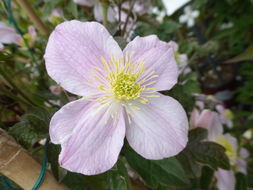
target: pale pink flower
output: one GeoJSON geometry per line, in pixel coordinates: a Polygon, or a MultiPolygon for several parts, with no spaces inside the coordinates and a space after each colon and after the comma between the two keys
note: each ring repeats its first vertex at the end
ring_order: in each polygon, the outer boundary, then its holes
{"type": "Polygon", "coordinates": [[[51,92],[52,93],[56,95],[59,95],[61,93],[61,89],[60,86],[56,85],[53,85],[49,87],[49,88],[51,92]]]}
{"type": "Polygon", "coordinates": [[[143,37],[137,37],[127,45],[123,51],[102,24],[95,22],[81,22],[73,20],[59,24],[50,36],[46,49],[45,57],[47,73],[63,88],[71,93],[84,97],[63,106],[52,118],[50,124],[50,136],[52,143],[61,144],[62,150],[59,156],[60,165],[68,170],[89,175],[101,173],[113,167],[116,162],[123,144],[125,136],[132,148],[145,158],[154,160],[174,156],[185,148],[188,138],[188,123],[186,113],[180,104],[174,99],[156,92],[171,89],[177,81],[178,72],[172,49],[167,43],[161,41],[154,35],[143,37]]]}
{"type": "MultiPolygon", "coordinates": [[[[223,130],[221,122],[218,114],[210,110],[204,109],[201,113],[196,109],[194,109],[191,114],[190,125],[191,123],[191,128],[200,127],[208,129],[208,138],[207,140],[215,142],[223,146],[227,150],[225,152],[229,159],[230,163],[236,170],[246,174],[247,170],[247,163],[245,160],[249,155],[247,150],[242,148],[238,156],[238,151],[239,147],[238,144],[237,139],[229,134],[223,134],[223,130]]],[[[228,170],[218,169],[215,173],[218,189],[230,190],[234,190],[235,184],[234,170],[228,170]]]]}
{"type": "Polygon", "coordinates": [[[195,104],[200,110],[204,109],[205,105],[205,103],[204,102],[199,100],[200,101],[196,101],[195,104]]]}
{"type": "MultiPolygon", "coordinates": [[[[97,21],[102,21],[103,19],[102,12],[102,8],[101,3],[97,0],[74,0],[74,2],[78,4],[83,6],[94,7],[93,10],[94,16],[97,21]]],[[[115,14],[116,14],[112,7],[108,7],[107,14],[107,18],[109,22],[115,22],[116,20],[115,14]]]]}
{"type": "Polygon", "coordinates": [[[208,139],[213,141],[218,137],[216,136],[222,135],[223,131],[223,128],[221,123],[219,119],[219,117],[217,113],[207,109],[204,109],[204,110],[200,112],[195,108],[192,112],[191,114],[190,121],[190,127],[193,128],[199,127],[204,128],[208,130],[208,139]]]}
{"type": "MultiPolygon", "coordinates": [[[[152,5],[150,0],[136,0],[133,5],[133,7],[131,11],[135,13],[135,14],[142,15],[146,14],[147,13],[151,12],[151,7],[152,5]]],[[[129,1],[127,1],[122,4],[122,8],[128,10],[131,8],[131,3],[133,2],[129,1]]]]}
{"type": "Polygon", "coordinates": [[[228,170],[220,169],[220,168],[215,172],[215,176],[217,180],[217,186],[219,190],[235,190],[235,179],[234,172],[232,170],[228,170]]]}
{"type": "Polygon", "coordinates": [[[20,45],[21,37],[20,35],[16,33],[16,31],[12,28],[8,26],[3,22],[0,22],[0,50],[3,49],[3,44],[13,44],[11,43],[15,44],[20,45]]]}
{"type": "Polygon", "coordinates": [[[245,175],[247,175],[247,161],[245,161],[249,158],[250,154],[248,150],[244,148],[241,148],[239,154],[239,156],[236,162],[237,170],[245,175]]]}
{"type": "Polygon", "coordinates": [[[53,10],[49,16],[48,19],[51,23],[58,23],[62,21],[62,20],[66,20],[64,18],[64,14],[62,9],[60,8],[57,8],[53,9],[53,10]]]}

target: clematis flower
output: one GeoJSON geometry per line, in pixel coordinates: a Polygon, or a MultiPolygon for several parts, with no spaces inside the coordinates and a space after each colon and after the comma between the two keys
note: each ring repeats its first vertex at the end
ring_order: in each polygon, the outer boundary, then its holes
{"type": "MultiPolygon", "coordinates": [[[[208,129],[208,140],[215,142],[221,145],[226,149],[225,153],[229,159],[231,165],[235,171],[239,171],[245,174],[247,173],[247,164],[245,159],[249,157],[249,153],[246,149],[242,148],[240,149],[238,145],[237,139],[229,134],[223,134],[223,130],[220,118],[217,113],[210,110],[203,110],[200,114],[197,109],[192,110],[191,118],[190,122],[191,124],[191,128],[200,127],[208,129]]],[[[233,170],[228,170],[218,169],[215,174],[217,181],[217,185],[218,189],[227,190],[234,190],[235,186],[235,178],[233,170]]]]}
{"type": "Polygon", "coordinates": [[[16,33],[14,29],[6,25],[5,23],[1,22],[0,23],[0,50],[3,49],[3,44],[10,44],[14,43],[15,44],[20,45],[21,36],[20,35],[16,33]]]}
{"type": "Polygon", "coordinates": [[[187,144],[188,124],[186,113],[180,104],[172,98],[156,92],[171,89],[177,81],[178,72],[172,49],[167,43],[161,41],[154,35],[143,37],[137,37],[127,45],[123,51],[102,24],[95,22],[81,22],[73,20],[59,24],[50,36],[44,57],[48,74],[63,88],[71,93],[82,96],[79,100],[73,101],[62,107],[52,118],[50,124],[50,136],[52,143],[61,144],[62,149],[59,158],[59,162],[62,167],[68,170],[88,175],[101,173],[113,167],[116,162],[123,144],[125,136],[132,148],[145,158],[157,160],[177,155],[187,144]]]}
{"type": "Polygon", "coordinates": [[[190,6],[186,6],[184,9],[184,14],[179,17],[179,22],[182,23],[186,23],[189,28],[193,26],[194,26],[195,22],[195,17],[196,19],[199,15],[199,11],[197,10],[192,10],[190,6]]]}

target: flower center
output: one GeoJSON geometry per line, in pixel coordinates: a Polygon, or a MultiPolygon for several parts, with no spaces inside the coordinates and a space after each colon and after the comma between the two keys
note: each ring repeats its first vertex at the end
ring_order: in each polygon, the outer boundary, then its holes
{"type": "Polygon", "coordinates": [[[133,62],[133,53],[131,54],[126,53],[125,57],[118,58],[116,59],[112,57],[109,61],[102,57],[101,56],[101,61],[104,67],[94,67],[93,70],[90,74],[94,79],[84,83],[100,91],[101,95],[99,97],[95,97],[94,101],[98,101],[100,104],[105,104],[112,105],[114,101],[119,102],[124,106],[129,105],[135,109],[139,109],[135,102],[128,100],[134,100],[143,104],[147,104],[149,98],[159,97],[159,95],[155,94],[155,89],[151,86],[158,81],[156,79],[158,76],[152,68],[146,68],[144,65],[144,59],[138,59],[137,62],[133,62]]]}
{"type": "Polygon", "coordinates": [[[113,90],[114,96],[119,100],[128,100],[135,99],[139,97],[142,90],[141,86],[140,85],[136,80],[137,80],[136,76],[134,74],[130,74],[120,73],[116,76],[116,79],[110,82],[111,85],[113,90]]]}

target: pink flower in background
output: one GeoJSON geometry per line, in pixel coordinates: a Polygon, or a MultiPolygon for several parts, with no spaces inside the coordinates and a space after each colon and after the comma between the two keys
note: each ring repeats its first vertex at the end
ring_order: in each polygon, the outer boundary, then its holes
{"type": "Polygon", "coordinates": [[[221,123],[219,119],[219,117],[217,113],[207,109],[204,109],[204,110],[200,112],[195,108],[193,110],[191,114],[190,121],[190,127],[193,128],[199,127],[204,128],[208,130],[208,139],[210,140],[214,140],[217,138],[217,134],[218,134],[222,135],[223,131],[223,128],[221,123]]]}
{"type": "MultiPolygon", "coordinates": [[[[133,5],[133,7],[131,11],[135,13],[135,14],[142,15],[143,15],[152,11],[151,8],[152,5],[150,0],[136,0],[133,5]]],[[[131,7],[132,1],[126,1],[122,4],[122,8],[127,10],[131,9],[131,7]]]]}
{"type": "Polygon", "coordinates": [[[233,116],[233,112],[232,114],[231,110],[225,108],[223,105],[220,104],[216,106],[216,109],[218,112],[222,123],[228,127],[231,128],[233,127],[233,121],[232,123],[233,116]]]}
{"type": "MultiPolygon", "coordinates": [[[[238,145],[237,139],[229,134],[225,134],[225,135],[218,136],[215,142],[222,145],[226,150],[226,154],[228,157],[230,161],[230,163],[233,169],[237,172],[241,172],[246,175],[247,173],[247,164],[246,160],[249,156],[249,152],[244,148],[240,148],[238,145]]],[[[217,169],[219,170],[215,172],[215,175],[217,179],[217,185],[219,189],[230,190],[234,190],[235,188],[235,179],[234,172],[233,170],[229,170],[217,169]]]]}
{"type": "MultiPolygon", "coordinates": [[[[194,109],[191,114],[191,121],[190,119],[191,128],[200,127],[208,129],[208,140],[215,142],[223,146],[227,150],[225,152],[229,159],[231,166],[236,170],[246,174],[247,170],[247,164],[245,159],[249,157],[249,154],[247,150],[238,146],[237,139],[229,134],[223,134],[223,130],[221,121],[219,115],[215,112],[205,109],[201,113],[196,109],[194,109]],[[238,150],[240,149],[240,154],[238,154],[238,150]]],[[[235,186],[235,179],[233,170],[228,170],[218,169],[215,173],[218,189],[227,190],[234,190],[235,186]]]]}
{"type": "Polygon", "coordinates": [[[234,172],[232,170],[228,170],[220,169],[220,168],[214,173],[216,174],[214,174],[217,180],[217,186],[219,190],[235,190],[235,179],[234,172]]]}
{"type": "Polygon", "coordinates": [[[16,33],[14,29],[6,25],[5,23],[1,22],[0,23],[0,51],[3,47],[3,44],[10,44],[14,43],[15,44],[20,45],[21,37],[20,35],[16,33]]]}
{"type": "Polygon", "coordinates": [[[56,8],[54,9],[53,9],[51,13],[48,18],[48,19],[51,23],[56,24],[56,25],[60,23],[64,20],[65,20],[63,10],[60,8],[56,8]]]}
{"type": "Polygon", "coordinates": [[[186,113],[180,104],[174,99],[156,92],[171,89],[177,81],[178,72],[172,49],[167,43],[161,41],[154,35],[143,37],[137,37],[127,45],[122,52],[117,43],[105,28],[97,22],[88,22],[70,21],[59,24],[50,36],[46,49],[45,58],[48,74],[63,88],[72,93],[83,97],[64,106],[54,115],[50,123],[50,133],[51,141],[56,144],[61,144],[62,148],[59,158],[60,165],[68,170],[89,175],[101,173],[113,167],[116,162],[124,141],[125,136],[132,148],[146,159],[161,159],[173,156],[183,150],[187,143],[188,125],[186,113]]]}
{"type": "MultiPolygon", "coordinates": [[[[83,6],[94,7],[93,10],[94,16],[97,21],[101,21],[103,20],[102,13],[102,7],[99,1],[97,0],[74,0],[74,2],[78,4],[83,6]]],[[[116,14],[112,7],[108,7],[107,14],[107,18],[109,22],[115,22],[116,20],[115,14],[116,16],[116,14]]]]}

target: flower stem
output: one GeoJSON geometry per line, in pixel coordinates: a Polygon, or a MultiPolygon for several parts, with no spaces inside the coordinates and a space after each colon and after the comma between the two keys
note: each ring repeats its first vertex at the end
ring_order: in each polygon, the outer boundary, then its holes
{"type": "Polygon", "coordinates": [[[102,8],[102,16],[103,20],[102,21],[104,26],[107,27],[107,18],[108,4],[107,6],[106,2],[100,2],[100,4],[102,8]]]}

